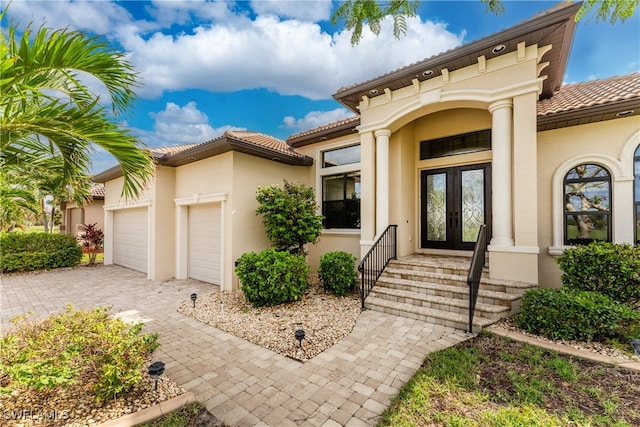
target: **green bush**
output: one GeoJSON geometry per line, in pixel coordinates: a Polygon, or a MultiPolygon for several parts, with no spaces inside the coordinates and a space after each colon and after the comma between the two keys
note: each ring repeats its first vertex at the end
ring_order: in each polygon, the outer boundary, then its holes
{"type": "Polygon", "coordinates": [[[1,233],[0,238],[0,268],[2,272],[29,271],[43,269],[50,269],[64,267],[75,267],[80,263],[82,256],[82,250],[73,236],[56,233],[1,233]]]}
{"type": "Polygon", "coordinates": [[[527,291],[522,298],[520,313],[515,316],[516,323],[522,328],[533,333],[560,340],[570,340],[605,341],[610,338],[616,338],[625,340],[635,337],[640,331],[640,314],[629,307],[597,292],[585,291],[563,288],[557,289],[540,288],[527,291]]]}
{"type": "Polygon", "coordinates": [[[345,296],[349,292],[353,290],[356,284],[357,273],[355,267],[356,258],[350,253],[339,251],[326,253],[321,257],[318,273],[321,281],[325,290],[328,290],[339,296],[345,296]]]}
{"type": "Polygon", "coordinates": [[[563,273],[562,278],[562,284],[568,288],[599,292],[608,296],[617,301],[636,307],[640,306],[640,246],[634,246],[627,244],[616,244],[605,242],[593,242],[585,246],[578,246],[567,249],[556,259],[563,273]]]}
{"type": "Polygon", "coordinates": [[[296,254],[304,255],[304,244],[316,242],[322,230],[322,216],[317,214],[318,208],[313,188],[300,184],[295,184],[284,180],[283,186],[274,185],[258,188],[256,198],[259,204],[256,214],[262,214],[267,236],[275,248],[279,250],[286,250],[296,254]]]}
{"type": "Polygon", "coordinates": [[[52,315],[40,323],[23,322],[27,319],[23,315],[11,321],[17,325],[15,332],[6,335],[0,341],[0,376],[6,375],[10,378],[9,387],[20,385],[41,389],[47,389],[79,383],[92,389],[98,401],[104,401],[129,390],[142,379],[142,368],[146,359],[157,347],[157,334],[141,334],[142,324],[128,325],[122,321],[111,317],[107,314],[108,308],[101,307],[91,310],[74,310],[72,306],[67,306],[66,312],[58,315],[52,315]]]}
{"type": "Polygon", "coordinates": [[[294,255],[286,251],[280,251],[269,249],[256,254],[252,252],[243,254],[237,261],[236,272],[242,284],[241,288],[246,299],[255,307],[266,306],[272,306],[301,299],[308,287],[308,281],[309,269],[303,256],[294,255]]]}

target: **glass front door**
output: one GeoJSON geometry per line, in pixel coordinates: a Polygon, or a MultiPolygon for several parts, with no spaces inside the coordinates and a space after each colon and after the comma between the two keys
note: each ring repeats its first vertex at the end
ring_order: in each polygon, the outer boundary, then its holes
{"type": "Polygon", "coordinates": [[[490,225],[490,164],[482,164],[435,170],[421,171],[421,247],[428,248],[465,250],[472,250],[476,241],[480,224],[490,225]]]}

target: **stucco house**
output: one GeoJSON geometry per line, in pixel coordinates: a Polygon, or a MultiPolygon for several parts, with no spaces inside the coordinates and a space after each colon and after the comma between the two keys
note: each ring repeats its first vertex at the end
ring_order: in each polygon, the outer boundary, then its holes
{"type": "Polygon", "coordinates": [[[115,263],[146,272],[150,280],[193,277],[230,289],[239,287],[233,263],[243,252],[261,250],[269,246],[260,217],[255,215],[257,186],[281,183],[283,178],[313,186],[326,224],[319,243],[308,248],[311,266],[316,268],[320,255],[333,250],[346,250],[361,258],[390,223],[397,225],[397,254],[400,258],[414,254],[469,255],[481,223],[488,224],[489,279],[558,287],[561,274],[554,259],[565,247],[586,238],[638,244],[640,234],[640,73],[562,86],[575,27],[574,17],[580,4],[562,3],[513,27],[370,80],[339,89],[333,97],[355,113],[352,118],[290,136],[286,142],[254,132],[229,132],[217,139],[200,144],[157,151],[155,176],[146,193],[136,200],[121,200],[122,177],[118,167],[97,175],[96,180],[105,183],[105,264],[115,263]]]}
{"type": "Polygon", "coordinates": [[[62,214],[62,221],[60,227],[62,233],[78,236],[84,231],[83,224],[97,224],[97,228],[104,229],[104,212],[103,207],[104,203],[105,191],[104,185],[98,184],[92,187],[90,193],[90,199],[85,204],[81,205],[72,200],[67,200],[60,204],[60,211],[62,214]]]}

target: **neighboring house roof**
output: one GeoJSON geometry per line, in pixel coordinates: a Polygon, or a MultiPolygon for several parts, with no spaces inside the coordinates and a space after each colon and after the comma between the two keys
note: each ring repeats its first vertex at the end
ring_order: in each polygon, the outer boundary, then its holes
{"type": "MultiPolygon", "coordinates": [[[[539,131],[614,119],[634,115],[640,115],[640,72],[627,75],[562,86],[551,98],[539,100],[537,104],[537,127],[539,131]]],[[[356,127],[360,125],[360,115],[349,118],[292,135],[286,141],[294,147],[298,147],[337,137],[346,134],[357,132],[356,127]]]]}
{"type": "Polygon", "coordinates": [[[634,115],[640,115],[640,72],[624,76],[618,76],[594,81],[565,85],[550,98],[541,100],[537,103],[538,130],[545,130],[612,119],[634,115]]]}
{"type": "Polygon", "coordinates": [[[94,199],[104,199],[105,195],[105,188],[103,184],[95,184],[91,189],[91,197],[94,199]]]}
{"type": "MultiPolygon", "coordinates": [[[[313,165],[313,159],[297,152],[284,141],[262,133],[247,131],[227,131],[221,137],[199,144],[183,145],[170,147],[156,148],[152,150],[156,163],[160,165],[174,167],[180,166],[231,151],[240,152],[291,165],[308,166],[313,165]]],[[[105,182],[122,176],[121,166],[116,166],[92,177],[95,182],[105,182]]]]}
{"type": "Polygon", "coordinates": [[[535,44],[539,46],[552,45],[552,49],[544,55],[544,60],[550,64],[544,70],[546,77],[543,83],[541,98],[550,97],[562,84],[568,56],[576,26],[574,16],[582,4],[562,2],[547,10],[540,12],[531,18],[509,28],[465,45],[450,50],[367,81],[339,89],[333,97],[355,113],[358,113],[358,106],[363,97],[378,96],[373,94],[383,94],[386,88],[394,90],[413,85],[412,79],[425,80],[430,79],[442,74],[441,70],[447,68],[450,72],[477,63],[479,56],[484,56],[488,59],[517,50],[517,43],[526,42],[527,46],[535,44]],[[492,52],[500,44],[506,47],[497,53],[492,52]]]}

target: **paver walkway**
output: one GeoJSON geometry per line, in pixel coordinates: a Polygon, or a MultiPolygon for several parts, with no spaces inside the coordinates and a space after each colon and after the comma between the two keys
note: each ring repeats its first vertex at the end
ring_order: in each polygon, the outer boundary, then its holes
{"type": "Polygon", "coordinates": [[[250,426],[260,425],[277,426],[373,426],[390,400],[418,369],[427,353],[464,341],[467,337],[462,331],[372,311],[362,312],[353,330],[348,336],[310,361],[301,363],[275,353],[185,316],[176,311],[181,302],[189,299],[191,293],[203,294],[214,291],[217,287],[193,280],[158,282],[146,280],[144,274],[116,266],[100,266],[93,268],[85,267],[2,277],[0,307],[2,327],[7,328],[9,318],[31,311],[38,315],[61,311],[70,302],[78,309],[109,305],[113,313],[128,312],[147,319],[145,331],[160,333],[161,346],[153,357],[166,363],[166,374],[184,388],[195,393],[196,399],[204,403],[209,411],[229,425],[250,426]]]}

